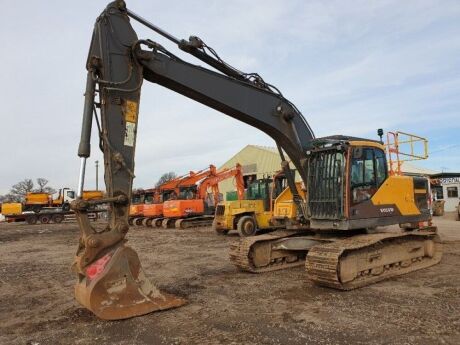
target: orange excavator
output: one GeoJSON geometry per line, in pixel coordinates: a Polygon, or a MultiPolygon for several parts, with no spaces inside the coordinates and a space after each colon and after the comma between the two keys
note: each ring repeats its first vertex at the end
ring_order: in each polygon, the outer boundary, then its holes
{"type": "Polygon", "coordinates": [[[199,172],[190,171],[189,174],[185,175],[169,181],[157,187],[155,195],[153,199],[153,203],[144,205],[142,219],[134,223],[137,225],[143,225],[149,227],[162,227],[162,222],[165,218],[163,214],[163,203],[171,199],[177,199],[183,189],[193,185],[207,175],[211,169],[216,169],[212,164],[210,168],[198,171],[199,172]]]}
{"type": "Polygon", "coordinates": [[[211,166],[207,175],[203,178],[199,179],[192,185],[189,180],[188,186],[180,186],[179,200],[169,200],[163,204],[163,214],[165,218],[162,223],[162,228],[169,228],[174,226],[177,229],[181,229],[212,225],[216,206],[221,200],[218,185],[218,183],[229,178],[235,178],[237,191],[239,200],[243,199],[244,195],[244,183],[241,164],[237,164],[233,169],[225,169],[217,173],[215,166],[211,166]]]}
{"type": "Polygon", "coordinates": [[[143,219],[146,206],[153,202],[154,198],[157,193],[156,187],[151,189],[141,189],[134,191],[131,200],[131,204],[129,210],[129,219],[128,221],[130,225],[141,225],[143,219]]]}
{"type": "Polygon", "coordinates": [[[147,203],[143,205],[143,210],[142,219],[134,224],[138,225],[151,226],[159,221],[159,227],[161,223],[163,211],[163,202],[171,198],[175,198],[178,193],[177,185],[185,178],[195,173],[191,171],[189,175],[177,177],[164,183],[157,187],[153,198],[151,203],[147,203]]]}

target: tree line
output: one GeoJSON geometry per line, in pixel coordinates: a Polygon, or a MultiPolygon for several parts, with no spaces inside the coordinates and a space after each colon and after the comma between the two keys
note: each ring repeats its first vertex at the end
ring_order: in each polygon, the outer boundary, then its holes
{"type": "Polygon", "coordinates": [[[57,191],[52,187],[48,185],[49,181],[45,178],[40,177],[36,179],[36,184],[31,178],[27,178],[13,185],[8,193],[4,195],[0,195],[0,203],[9,202],[23,202],[27,193],[31,192],[35,192],[53,194],[57,191]]]}
{"type": "MultiPolygon", "coordinates": [[[[35,179],[36,183],[31,179],[27,178],[13,185],[8,193],[4,195],[0,195],[0,203],[13,202],[23,202],[28,192],[35,192],[52,194],[56,193],[56,189],[48,185],[49,181],[45,178],[40,177],[35,179]]],[[[154,186],[157,187],[162,184],[177,177],[176,173],[172,172],[167,172],[162,175],[154,186]]]]}

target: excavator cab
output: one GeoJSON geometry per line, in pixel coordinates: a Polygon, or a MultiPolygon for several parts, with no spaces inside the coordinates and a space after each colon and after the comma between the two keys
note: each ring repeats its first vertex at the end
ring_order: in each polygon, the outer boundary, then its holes
{"type": "Polygon", "coordinates": [[[153,190],[149,190],[148,192],[147,190],[144,196],[144,204],[153,204],[154,202],[155,191],[153,190]]]}
{"type": "Polygon", "coordinates": [[[137,190],[132,194],[131,201],[129,211],[129,216],[131,217],[129,221],[130,225],[132,225],[132,217],[137,217],[142,216],[142,207],[144,202],[145,194],[144,190],[137,190]]]}
{"type": "MultiPolygon", "coordinates": [[[[276,198],[287,188],[288,188],[286,175],[282,172],[276,174],[272,177],[265,177],[256,180],[248,184],[246,192],[246,200],[262,200],[264,205],[264,211],[271,211],[273,208],[273,203],[276,198]]],[[[292,170],[293,177],[295,174],[295,170],[292,170]]]]}
{"type": "Polygon", "coordinates": [[[370,200],[380,186],[386,179],[388,174],[385,159],[385,152],[379,148],[371,147],[364,147],[358,146],[352,148],[350,170],[350,197],[351,205],[355,205],[367,200],[370,200]]]}
{"type": "Polygon", "coordinates": [[[178,199],[181,200],[192,200],[196,198],[197,192],[197,186],[195,185],[192,186],[180,187],[178,199]]]}
{"type": "Polygon", "coordinates": [[[270,187],[273,181],[273,178],[263,177],[265,178],[258,179],[248,184],[246,191],[246,200],[262,200],[264,205],[264,210],[269,212],[270,208],[270,202],[271,198],[270,193],[271,189],[270,187]]]}
{"type": "Polygon", "coordinates": [[[339,136],[315,139],[313,149],[309,152],[308,163],[309,177],[308,182],[308,208],[311,219],[311,227],[318,229],[334,229],[341,230],[373,228],[398,223],[414,223],[426,219],[430,208],[424,201],[428,200],[428,188],[426,179],[406,176],[389,176],[385,152],[385,146],[380,142],[367,139],[339,136]],[[396,193],[403,196],[399,198],[395,198],[396,193]]]}

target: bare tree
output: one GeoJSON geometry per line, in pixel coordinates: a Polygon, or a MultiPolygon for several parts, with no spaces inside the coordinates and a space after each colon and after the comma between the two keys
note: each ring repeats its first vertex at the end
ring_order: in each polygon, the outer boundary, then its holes
{"type": "Polygon", "coordinates": [[[4,195],[0,195],[0,203],[8,203],[15,202],[19,202],[22,200],[19,197],[15,196],[10,193],[4,195]]]}
{"type": "Polygon", "coordinates": [[[25,198],[26,194],[33,191],[34,185],[32,179],[27,179],[27,178],[22,181],[19,182],[12,186],[12,187],[9,194],[10,194],[16,199],[19,201],[23,201],[25,198]]]}
{"type": "Polygon", "coordinates": [[[45,178],[37,178],[36,181],[39,187],[34,190],[36,192],[52,194],[56,193],[56,190],[53,188],[47,185],[49,181],[45,178]]]}
{"type": "Polygon", "coordinates": [[[161,175],[161,176],[155,185],[156,188],[164,183],[169,181],[177,177],[176,173],[174,172],[168,172],[161,175]]]}
{"type": "Polygon", "coordinates": [[[47,185],[49,181],[45,178],[36,178],[38,188],[34,189],[34,183],[32,179],[27,178],[13,185],[9,193],[3,196],[0,196],[0,202],[23,202],[28,192],[37,192],[51,194],[57,193],[55,189],[47,185]]]}

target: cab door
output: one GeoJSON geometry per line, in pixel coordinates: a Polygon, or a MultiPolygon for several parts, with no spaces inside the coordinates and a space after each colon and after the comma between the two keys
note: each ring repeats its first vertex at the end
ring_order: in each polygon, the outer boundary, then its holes
{"type": "Polygon", "coordinates": [[[64,197],[64,203],[69,203],[75,200],[75,191],[71,190],[66,190],[63,197],[64,197]]]}
{"type": "Polygon", "coordinates": [[[349,175],[350,182],[349,186],[350,190],[349,196],[350,214],[350,218],[360,218],[359,209],[366,205],[382,184],[386,179],[388,175],[385,154],[382,149],[370,147],[352,147],[351,154],[349,175]]]}

